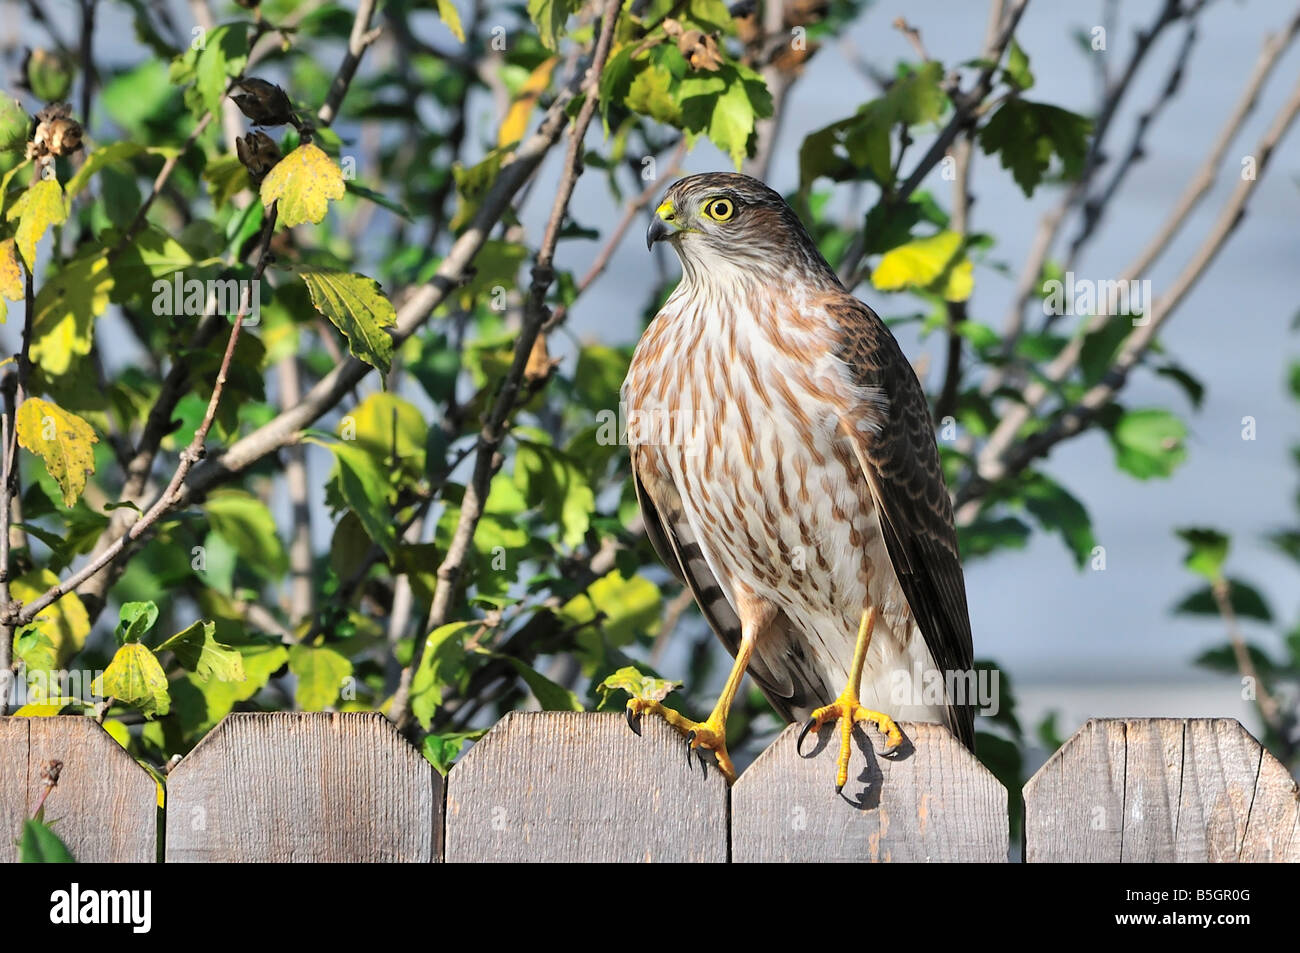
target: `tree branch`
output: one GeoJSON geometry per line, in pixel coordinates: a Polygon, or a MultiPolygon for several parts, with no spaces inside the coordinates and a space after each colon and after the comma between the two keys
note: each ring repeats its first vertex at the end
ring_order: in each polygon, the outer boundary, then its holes
{"type": "MultiPolygon", "coordinates": [[[[1153,302],[1144,322],[1135,326],[1102,380],[1090,388],[1076,403],[1064,409],[1048,426],[1018,443],[1013,439],[1032,412],[1027,387],[1025,404],[1017,406],[1003,419],[980,454],[977,476],[967,481],[958,494],[958,522],[967,523],[978,513],[978,499],[991,483],[1014,476],[1061,441],[1085,429],[1097,412],[1110,403],[1152,344],[1158,332],[1207,270],[1243,217],[1246,203],[1261,179],[1275,149],[1300,113],[1300,81],[1255,147],[1256,173],[1254,177],[1242,177],[1222,208],[1212,228],[1166,294],[1153,302]]],[[[1048,369],[1049,380],[1059,383],[1076,367],[1081,356],[1083,336],[1076,337],[1048,369]]],[[[1106,321],[1107,316],[1098,314],[1093,323],[1106,321]]],[[[1046,399],[1047,385],[1037,385],[1046,399]]]]}
{"type": "MultiPolygon", "coordinates": [[[[489,482],[500,465],[499,449],[508,429],[507,420],[516,408],[530,354],[546,317],[545,297],[554,278],[553,258],[559,234],[576,182],[582,171],[583,142],[598,100],[594,94],[609,53],[622,0],[606,0],[599,33],[585,85],[588,91],[572,128],[564,169],[532,274],[532,282],[526,301],[523,321],[511,364],[480,433],[472,476],[465,489],[458,520],[446,554],[437,571],[437,581],[426,628],[433,630],[449,621],[453,599],[489,490],[489,482]]],[[[410,686],[421,659],[424,641],[417,639],[410,664],[404,669],[389,713],[402,731],[411,726],[410,686]]]]}

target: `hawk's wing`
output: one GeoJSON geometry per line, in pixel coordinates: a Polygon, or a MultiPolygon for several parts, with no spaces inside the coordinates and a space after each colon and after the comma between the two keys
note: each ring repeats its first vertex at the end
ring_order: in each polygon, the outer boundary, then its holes
{"type": "MultiPolygon", "coordinates": [[[[844,427],[853,439],[875,502],[891,563],[933,659],[941,672],[964,674],[973,670],[973,649],[963,573],[960,562],[950,497],[943,477],[926,396],[902,350],[880,318],[866,305],[845,292],[827,306],[844,340],[838,352],[857,385],[870,388],[887,401],[886,421],[879,433],[864,434],[854,425],[844,427]]],[[[973,705],[950,705],[947,726],[967,747],[974,751],[973,705]]]]}
{"type": "MultiPolygon", "coordinates": [[[[634,486],[648,537],[661,561],[689,588],[702,614],[732,656],[736,656],[741,638],[741,623],[714,574],[682,510],[681,501],[674,491],[663,492],[658,507],[647,493],[639,472],[637,451],[634,447],[631,456],[634,486]]],[[[830,698],[792,625],[781,612],[755,645],[748,671],[780,716],[788,722],[803,717],[830,698]]]]}

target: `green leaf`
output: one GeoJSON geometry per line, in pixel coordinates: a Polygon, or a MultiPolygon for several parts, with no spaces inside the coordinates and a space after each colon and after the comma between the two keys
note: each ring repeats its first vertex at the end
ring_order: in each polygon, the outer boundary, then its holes
{"type": "Polygon", "coordinates": [[[538,38],[547,49],[555,50],[559,36],[561,35],[569,17],[576,11],[579,5],[577,0],[528,0],[528,13],[538,30],[538,38]]]}
{"type": "Polygon", "coordinates": [[[69,199],[74,197],[84,189],[93,175],[108,166],[121,163],[145,151],[144,147],[134,142],[122,141],[97,148],[90,154],[75,175],[68,181],[65,191],[69,199]]]}
{"type": "Polygon", "coordinates": [[[17,229],[14,236],[19,250],[29,270],[35,267],[35,256],[36,246],[48,228],[63,223],[67,218],[68,206],[59,182],[53,179],[39,179],[30,184],[6,212],[6,221],[18,221],[17,229]]]}
{"type": "Polygon", "coordinates": [[[423,727],[427,729],[436,710],[443,702],[443,690],[461,669],[465,659],[464,640],[478,627],[478,623],[459,621],[440,626],[427,636],[420,663],[412,679],[410,696],[412,713],[423,727]]]}
{"type": "Polygon", "coordinates": [[[979,132],[979,141],[984,154],[997,154],[1003,167],[1011,171],[1013,177],[1027,196],[1031,195],[1049,168],[1053,154],[1062,160],[1064,176],[1074,178],[1081,171],[1092,123],[1087,118],[1055,106],[1013,98],[1004,102],[979,132]]]}
{"type": "Polygon", "coordinates": [[[657,586],[640,575],[625,578],[620,571],[615,570],[593,583],[584,593],[573,598],[561,608],[559,615],[571,624],[582,627],[576,637],[579,644],[590,657],[595,658],[602,632],[606,644],[615,647],[630,645],[639,636],[652,635],[659,627],[661,595],[657,586]]]}
{"type": "Polygon", "coordinates": [[[1013,37],[1009,43],[1007,63],[1004,69],[1004,77],[1022,91],[1028,90],[1033,87],[1035,80],[1034,76],[1030,69],[1028,56],[1013,37]]]}
{"type": "Polygon", "coordinates": [[[389,498],[390,490],[389,473],[382,462],[362,449],[344,442],[328,442],[306,437],[305,441],[325,446],[335,455],[336,469],[332,479],[346,505],[360,520],[371,539],[391,557],[396,553],[397,539],[389,498]]]}
{"type": "Polygon", "coordinates": [[[306,284],[314,307],[334,324],[347,337],[350,353],[386,374],[390,368],[394,342],[386,329],[396,327],[396,312],[376,281],[364,275],[332,271],[305,266],[293,268],[306,284]]]}
{"type": "Polygon", "coordinates": [[[203,505],[213,530],[231,544],[248,567],[264,577],[275,578],[283,574],[287,567],[287,561],[282,544],[277,533],[275,521],[265,504],[255,496],[242,490],[225,489],[212,493],[203,505]]]}
{"type": "Polygon", "coordinates": [[[196,88],[207,111],[219,116],[222,104],[230,79],[241,75],[248,58],[247,29],[243,23],[218,26],[208,32],[202,49],[198,55],[195,72],[196,88]]]}
{"type": "Polygon", "coordinates": [[[1182,421],[1168,411],[1156,409],[1126,411],[1110,430],[1110,438],[1119,468],[1140,479],[1170,476],[1187,455],[1185,444],[1186,428],[1182,421]]]}
{"type": "Polygon", "coordinates": [[[252,183],[247,170],[236,155],[227,154],[211,160],[203,170],[202,177],[208,186],[209,193],[214,207],[220,211],[234,196],[245,189],[251,188],[252,183]]]}
{"type": "Polygon", "coordinates": [[[1222,577],[1222,568],[1229,550],[1229,538],[1224,534],[1210,528],[1183,528],[1176,531],[1178,536],[1188,544],[1188,550],[1184,559],[1185,567],[1213,583],[1222,577]]]}
{"type": "Polygon", "coordinates": [[[32,118],[17,100],[5,93],[0,93],[0,152],[23,152],[28,138],[32,118]]]}
{"type": "Polygon", "coordinates": [[[634,666],[624,666],[608,676],[596,686],[601,695],[601,707],[605,707],[609,694],[615,691],[624,691],[632,698],[649,701],[661,702],[671,693],[681,688],[683,683],[644,674],[634,666]]]}
{"type": "Polygon", "coordinates": [[[49,825],[41,819],[31,818],[24,821],[19,842],[19,862],[24,863],[76,863],[70,851],[49,825]]]}
{"type": "Polygon", "coordinates": [[[517,671],[535,697],[542,710],[547,711],[584,711],[583,706],[575,693],[556,683],[519,659],[507,657],[506,661],[517,671]]]}
{"type": "Polygon", "coordinates": [[[628,109],[662,122],[675,125],[681,121],[681,108],[672,92],[674,78],[668,70],[656,64],[652,64],[639,72],[631,82],[624,104],[628,109]]]}
{"type": "Polygon", "coordinates": [[[1004,549],[1024,549],[1032,532],[1030,527],[1017,518],[1009,516],[993,518],[982,515],[968,525],[958,527],[959,547],[964,560],[974,559],[1004,549]]]}
{"type": "MultiPolygon", "coordinates": [[[[1260,592],[1249,584],[1229,577],[1229,601],[1237,616],[1267,623],[1273,621],[1273,615],[1266,601],[1260,592]]],[[[1220,612],[1211,588],[1208,585],[1189,594],[1174,607],[1173,612],[1180,614],[1219,616],[1220,612]]]]}
{"type": "Polygon", "coordinates": [[[1035,473],[1025,481],[1020,492],[1026,508],[1045,530],[1059,532],[1071,550],[1077,567],[1084,568],[1096,543],[1088,513],[1080,501],[1061,486],[1042,473],[1035,473]]]}
{"type": "Polygon", "coordinates": [[[243,662],[243,657],[237,649],[217,642],[215,638],[215,622],[199,620],[159,645],[157,651],[171,650],[181,665],[204,682],[213,678],[222,681],[242,682],[246,678],[243,662]]]}
{"type": "Polygon", "coordinates": [[[279,221],[287,228],[305,223],[318,224],[325,218],[329,201],[341,199],[346,191],[342,170],[320,148],[311,143],[304,143],[282,158],[265,177],[260,188],[262,203],[268,208],[277,201],[279,221]]]}
{"type": "Polygon", "coordinates": [[[317,711],[333,705],[337,700],[345,682],[353,673],[353,666],[350,660],[332,648],[296,645],[289,647],[289,669],[298,678],[295,690],[295,702],[298,709],[304,711],[317,711]]]}
{"type": "Polygon", "coordinates": [[[114,634],[119,645],[141,642],[145,634],[152,629],[158,619],[159,613],[157,605],[151,601],[124,602],[119,611],[119,623],[114,634]]]}
{"type": "Polygon", "coordinates": [[[539,506],[547,518],[560,524],[563,544],[572,547],[579,545],[585,537],[595,505],[595,496],[581,467],[561,452],[547,445],[520,439],[515,460],[515,483],[530,503],[539,506]]]}
{"type": "Polygon", "coordinates": [[[92,428],[82,418],[40,398],[30,397],[18,407],[16,428],[18,443],[41,458],[49,475],[58,483],[65,507],[72,507],[84,489],[89,475],[94,472],[93,445],[99,441],[92,428]]]}
{"type": "Polygon", "coordinates": [[[344,436],[345,425],[350,421],[349,439],[389,469],[389,482],[395,481],[394,469],[414,478],[425,476],[425,453],[429,427],[424,413],[412,403],[389,392],[375,392],[364,399],[339,425],[340,437],[344,436]]]}
{"type": "Polygon", "coordinates": [[[153,652],[142,643],[128,643],[119,647],[108,667],[96,682],[95,694],[106,697],[111,696],[126,705],[137,708],[148,717],[166,715],[171,708],[166,675],[153,652]]]}
{"type": "Polygon", "coordinates": [[[55,275],[44,282],[36,295],[32,330],[31,359],[47,376],[58,377],[69,371],[75,358],[90,353],[94,320],[105,311],[109,303],[113,279],[109,267],[108,250],[93,248],[85,254],[65,264],[55,275]]]}
{"type": "Polygon", "coordinates": [[[440,18],[460,44],[465,42],[465,34],[458,11],[450,0],[437,0],[437,9],[440,18]]]}
{"type": "Polygon", "coordinates": [[[422,744],[422,754],[445,778],[451,768],[453,762],[463,749],[466,742],[476,740],[484,735],[485,729],[475,731],[440,734],[431,734],[426,736],[422,744]]]}
{"type": "Polygon", "coordinates": [[[28,671],[51,671],[57,667],[57,648],[49,637],[35,626],[28,626],[16,632],[13,637],[13,657],[22,662],[28,671]]]}

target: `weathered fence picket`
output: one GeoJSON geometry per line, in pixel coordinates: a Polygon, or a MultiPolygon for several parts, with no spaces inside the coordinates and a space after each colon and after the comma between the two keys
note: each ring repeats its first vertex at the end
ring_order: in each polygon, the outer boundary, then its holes
{"type": "Polygon", "coordinates": [[[374,713],[304,713],[230,714],[167,776],[166,861],[404,862],[430,862],[441,857],[442,782],[430,764],[380,714],[374,713]]]}
{"type": "Polygon", "coordinates": [[[685,741],[662,720],[646,717],[639,737],[631,732],[621,714],[510,713],[470,750],[449,774],[446,816],[446,861],[692,861],[723,862],[727,860],[727,786],[719,771],[684,756],[685,741]]]}
{"type": "Polygon", "coordinates": [[[1007,791],[941,724],[900,724],[906,740],[894,754],[877,758],[878,742],[857,728],[847,784],[838,797],[833,790],[839,744],[838,728],[826,727],[817,739],[807,738],[803,757],[795,750],[800,727],[791,724],[740,777],[732,790],[731,858],[736,862],[910,862],[943,861],[1004,862],[1008,859],[1007,791]]]}
{"type": "Polygon", "coordinates": [[[0,717],[0,847],[0,862],[19,860],[18,837],[25,819],[34,813],[46,789],[41,772],[56,771],[57,781],[44,801],[44,817],[78,860],[89,862],[152,862],[156,861],[158,793],[156,781],[106,732],[92,720],[84,718],[46,718],[0,717]]]}
{"type": "Polygon", "coordinates": [[[1300,861],[1300,803],[1295,782],[1281,765],[1233,719],[1094,719],[1086,723],[1025,785],[1026,861],[1192,862],[1300,861]]]}
{"type": "MultiPolygon", "coordinates": [[[[459,761],[445,781],[378,713],[235,713],[223,720],[166,778],[166,861],[815,861],[1004,861],[1007,857],[1007,792],[944,728],[907,723],[903,749],[880,758],[872,734],[857,731],[848,784],[838,797],[832,788],[838,735],[828,728],[796,753],[797,727],[786,729],[729,790],[717,769],[686,758],[684,741],[661,720],[647,717],[636,737],[618,714],[555,712],[509,714],[459,761]]],[[[1026,861],[1300,861],[1300,795],[1289,773],[1235,721],[1223,719],[1109,719],[1089,721],[1024,787],[1026,861]]],[[[157,784],[90,718],[9,718],[0,721],[0,860],[17,860],[16,836],[46,789],[40,774],[56,761],[63,765],[46,801],[46,817],[79,861],[151,861],[157,857],[157,784]]]]}

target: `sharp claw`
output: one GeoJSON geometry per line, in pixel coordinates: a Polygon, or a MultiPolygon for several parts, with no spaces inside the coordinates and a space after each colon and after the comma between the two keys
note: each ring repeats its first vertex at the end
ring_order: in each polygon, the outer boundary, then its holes
{"type": "Polygon", "coordinates": [[[629,727],[636,735],[640,736],[640,713],[629,707],[625,709],[627,723],[629,727]]]}
{"type": "Polygon", "coordinates": [[[807,736],[816,724],[815,719],[810,718],[803,728],[796,743],[796,753],[802,755],[802,746],[807,736]]]}

